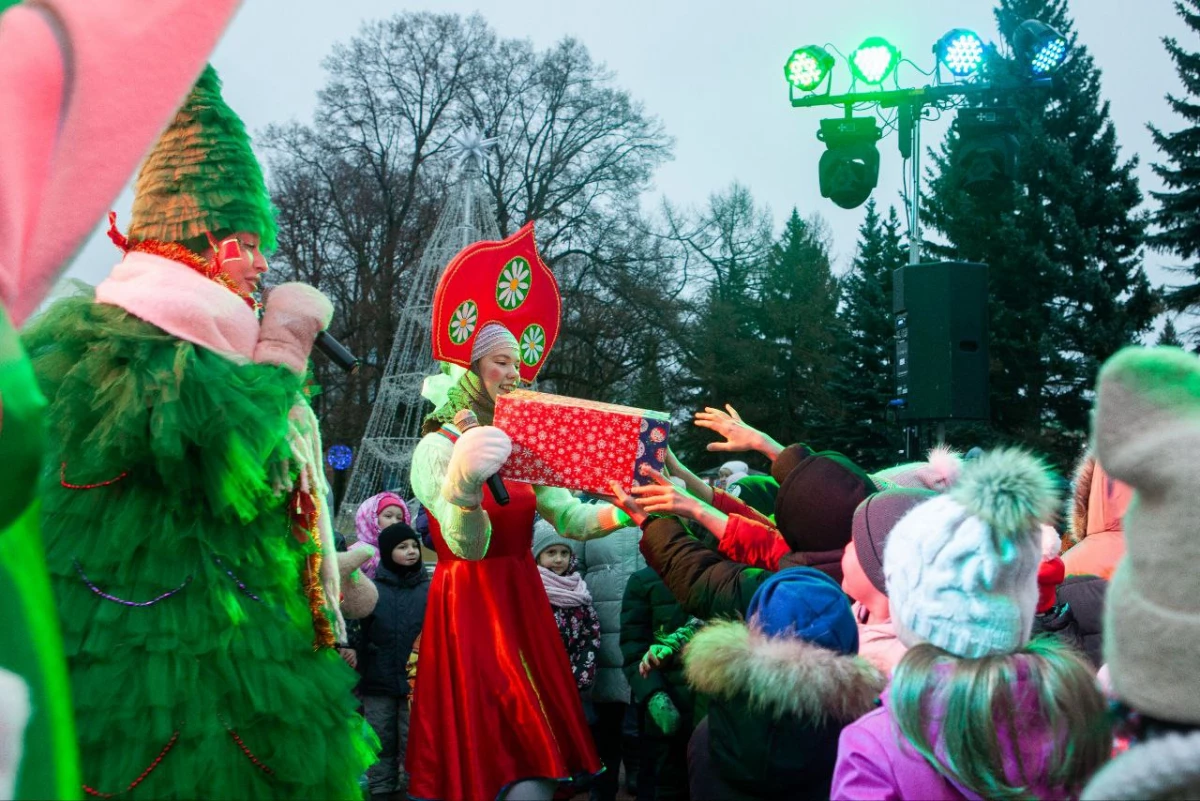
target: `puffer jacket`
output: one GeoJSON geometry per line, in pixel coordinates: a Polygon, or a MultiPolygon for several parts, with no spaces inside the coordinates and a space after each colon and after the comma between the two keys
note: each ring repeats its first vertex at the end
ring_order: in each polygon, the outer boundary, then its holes
{"type": "Polygon", "coordinates": [[[631,576],[626,587],[621,613],[622,626],[620,647],[623,654],[625,676],[632,689],[633,701],[643,705],[658,691],[665,691],[682,715],[688,716],[693,708],[693,694],[684,677],[682,663],[677,660],[642,677],[638,671],[639,663],[658,635],[669,635],[687,623],[689,618],[662,579],[649,567],[640,570],[631,576]]]}
{"type": "Polygon", "coordinates": [[[624,675],[621,642],[621,617],[622,603],[627,583],[632,574],[645,567],[645,561],[639,550],[641,531],[637,526],[614,531],[605,537],[578,543],[575,548],[578,569],[589,589],[600,623],[601,641],[597,664],[598,668],[591,696],[593,703],[628,703],[630,699],[630,687],[624,675]]]}
{"type": "Polygon", "coordinates": [[[360,657],[360,670],[362,674],[360,689],[363,694],[404,697],[410,692],[406,674],[409,657],[422,628],[431,578],[424,568],[402,576],[382,567],[377,571],[375,582],[379,592],[379,600],[372,615],[363,620],[363,639],[365,644],[360,657]]]}
{"type": "Polygon", "coordinates": [[[860,656],[840,654],[794,637],[766,635],[742,622],[717,622],[709,624],[695,636],[684,655],[686,677],[695,690],[709,696],[708,715],[691,739],[689,761],[691,796],[694,801],[829,798],[841,730],[849,723],[874,709],[886,681],[881,673],[860,656]]]}

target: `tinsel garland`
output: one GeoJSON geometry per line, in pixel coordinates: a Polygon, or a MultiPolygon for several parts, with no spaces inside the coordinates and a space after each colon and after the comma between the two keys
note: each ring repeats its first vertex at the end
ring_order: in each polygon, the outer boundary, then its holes
{"type": "Polygon", "coordinates": [[[306,556],[303,577],[303,587],[308,601],[314,628],[314,650],[336,647],[336,638],[330,620],[326,613],[324,592],[320,579],[322,559],[322,543],[319,527],[320,509],[319,502],[311,492],[297,489],[293,493],[289,506],[292,516],[292,533],[300,543],[312,543],[314,550],[306,556]]]}
{"type": "Polygon", "coordinates": [[[168,259],[187,266],[207,278],[222,286],[242,298],[257,314],[261,309],[261,305],[252,295],[241,290],[231,275],[222,270],[216,259],[206,259],[179,243],[153,240],[138,240],[128,238],[119,232],[116,226],[116,212],[109,211],[110,228],[107,233],[111,241],[125,253],[134,252],[146,253],[168,259]]]}

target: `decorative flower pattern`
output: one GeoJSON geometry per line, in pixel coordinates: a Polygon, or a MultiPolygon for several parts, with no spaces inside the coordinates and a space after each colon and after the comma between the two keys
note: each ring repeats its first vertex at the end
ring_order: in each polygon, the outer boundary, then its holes
{"type": "Polygon", "coordinates": [[[478,308],[474,301],[466,300],[457,307],[452,316],[449,326],[449,337],[454,344],[464,344],[474,332],[478,321],[478,308]]]}
{"type": "Polygon", "coordinates": [[[537,324],[531,324],[524,330],[519,341],[520,355],[523,362],[530,366],[536,366],[541,360],[545,349],[546,337],[545,332],[542,326],[537,324]]]}
{"type": "Polygon", "coordinates": [[[600,626],[598,616],[593,605],[569,607],[552,607],[557,625],[569,658],[573,675],[578,688],[583,691],[594,684],[598,665],[597,659],[600,646],[600,626]]]}
{"type": "Polygon", "coordinates": [[[496,290],[498,303],[501,308],[507,311],[515,310],[524,302],[530,290],[532,279],[532,272],[528,261],[522,257],[515,257],[504,266],[501,271],[496,290]]]}

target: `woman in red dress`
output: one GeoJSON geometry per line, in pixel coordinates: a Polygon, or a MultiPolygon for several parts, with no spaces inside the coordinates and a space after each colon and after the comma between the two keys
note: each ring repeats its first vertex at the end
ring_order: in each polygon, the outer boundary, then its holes
{"type": "Polygon", "coordinates": [[[557,285],[535,251],[531,225],[507,241],[472,244],[452,261],[440,281],[434,303],[434,356],[459,368],[427,383],[426,395],[437,399],[412,460],[412,489],[429,513],[430,530],[439,559],[430,591],[411,718],[407,763],[410,796],[419,799],[550,799],[557,782],[600,771],[567,658],[530,550],[535,511],[565,536],[577,539],[601,536],[626,524],[616,507],[581,503],[565,490],[506,482],[510,503],[500,506],[484,482],[502,467],[512,449],[508,435],[490,424],[496,397],[535,377],[557,335],[559,316],[557,285]],[[481,425],[464,431],[454,424],[456,413],[469,409],[481,425]],[[436,390],[439,379],[450,386],[442,395],[436,390]]]}

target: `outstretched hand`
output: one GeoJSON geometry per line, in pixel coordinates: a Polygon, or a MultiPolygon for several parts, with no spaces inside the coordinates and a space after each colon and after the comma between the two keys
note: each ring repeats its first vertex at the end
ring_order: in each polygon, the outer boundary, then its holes
{"type": "Polygon", "coordinates": [[[653,484],[634,486],[632,492],[643,509],[650,514],[665,514],[697,519],[701,510],[701,502],[678,487],[656,470],[650,474],[654,481],[653,484]]]}
{"type": "Polygon", "coordinates": [[[615,506],[625,512],[631,519],[634,525],[640,526],[648,519],[649,515],[636,500],[615,481],[609,483],[613,491],[613,495],[610,502],[615,506]]]}
{"type": "Polygon", "coordinates": [[[710,407],[695,413],[693,422],[697,427],[706,428],[724,437],[726,441],[707,444],[707,451],[735,452],[756,451],[765,455],[773,461],[784,448],[768,435],[744,422],[735,409],[727,403],[724,411],[710,407]]]}
{"type": "Polygon", "coordinates": [[[712,451],[739,452],[756,450],[762,439],[762,433],[745,423],[735,409],[726,403],[726,411],[707,406],[704,411],[696,412],[694,416],[694,424],[699,427],[708,429],[725,438],[725,442],[715,442],[707,444],[707,450],[712,451]]]}

